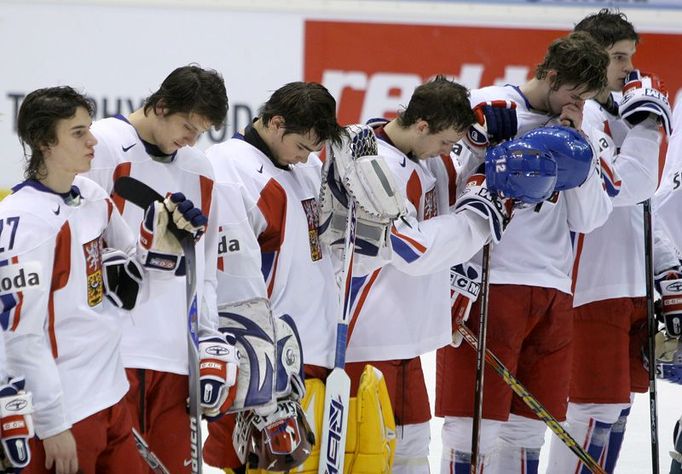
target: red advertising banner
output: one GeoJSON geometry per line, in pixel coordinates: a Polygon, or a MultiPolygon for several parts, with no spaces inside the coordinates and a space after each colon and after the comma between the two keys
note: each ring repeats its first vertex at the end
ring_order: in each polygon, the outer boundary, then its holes
{"type": "MultiPolygon", "coordinates": [[[[409,99],[414,88],[436,74],[444,74],[454,78],[469,88],[476,88],[498,83],[522,83],[534,73],[535,65],[541,61],[550,42],[569,32],[556,30],[430,25],[365,23],[308,20],[305,27],[304,80],[322,82],[339,101],[339,121],[345,123],[363,121],[374,116],[392,117],[409,99]]],[[[642,33],[634,64],[640,69],[657,73],[666,82],[672,101],[682,87],[682,69],[672,62],[682,49],[682,34],[642,33]]]]}

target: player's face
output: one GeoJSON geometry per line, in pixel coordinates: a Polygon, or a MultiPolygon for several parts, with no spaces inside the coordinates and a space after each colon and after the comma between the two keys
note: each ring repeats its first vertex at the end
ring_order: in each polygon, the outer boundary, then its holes
{"type": "Polygon", "coordinates": [[[203,133],[205,133],[212,125],[211,121],[201,115],[192,113],[176,113],[168,115],[165,112],[157,116],[159,118],[153,132],[154,144],[158,146],[162,152],[169,155],[181,148],[185,146],[194,146],[203,133]]]}
{"type": "Polygon", "coordinates": [[[632,58],[636,51],[636,42],[633,40],[622,40],[615,43],[606,50],[609,55],[610,61],[607,71],[608,85],[609,90],[614,91],[619,91],[623,88],[626,76],[633,69],[632,58]]]}
{"type": "Polygon", "coordinates": [[[86,109],[82,107],[78,107],[74,116],[70,118],[58,120],[55,127],[57,143],[43,149],[43,153],[48,174],[55,173],[73,175],[88,171],[91,166],[91,162],[94,157],[94,147],[98,141],[90,131],[92,120],[86,109]]]}
{"type": "Polygon", "coordinates": [[[310,131],[304,134],[292,133],[287,133],[283,123],[280,124],[273,120],[269,125],[275,127],[276,135],[270,144],[272,152],[278,164],[283,165],[287,165],[307,162],[310,153],[317,153],[322,149],[323,143],[319,143],[318,137],[314,131],[310,131]]]}
{"type": "Polygon", "coordinates": [[[412,154],[419,159],[425,159],[445,154],[449,154],[456,143],[464,138],[465,132],[457,130],[454,128],[449,128],[436,133],[430,133],[427,125],[424,133],[419,135],[412,149],[412,154]]]}
{"type": "Polygon", "coordinates": [[[583,87],[571,85],[563,85],[557,90],[550,90],[547,99],[548,112],[553,115],[560,115],[566,106],[574,106],[582,111],[585,101],[592,98],[596,95],[596,91],[588,91],[583,87]]]}

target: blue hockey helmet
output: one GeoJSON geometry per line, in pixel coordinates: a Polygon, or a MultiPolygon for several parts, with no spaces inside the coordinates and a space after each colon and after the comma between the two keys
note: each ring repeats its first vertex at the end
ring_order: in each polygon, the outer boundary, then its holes
{"type": "Polygon", "coordinates": [[[520,139],[535,147],[544,147],[552,156],[556,162],[558,168],[557,175],[556,192],[577,187],[585,182],[592,167],[594,152],[586,137],[575,129],[563,126],[549,126],[534,129],[522,135],[520,139]]]}
{"type": "Polygon", "coordinates": [[[487,149],[485,161],[485,167],[486,183],[489,189],[507,198],[513,198],[527,204],[533,204],[544,201],[551,196],[554,191],[557,180],[557,165],[553,157],[544,147],[536,146],[531,142],[525,140],[515,139],[487,149]]]}

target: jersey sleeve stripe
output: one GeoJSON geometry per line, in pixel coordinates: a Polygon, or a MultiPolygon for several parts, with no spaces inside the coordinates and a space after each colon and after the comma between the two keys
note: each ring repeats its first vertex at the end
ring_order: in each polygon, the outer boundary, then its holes
{"type": "MultiPolygon", "coordinates": [[[[118,165],[115,169],[113,175],[113,181],[115,182],[119,177],[126,176],[130,176],[131,170],[131,162],[125,162],[118,165]]],[[[111,197],[119,212],[122,214],[125,206],[125,200],[113,191],[111,197]]]]}
{"type": "Polygon", "coordinates": [[[456,185],[457,181],[457,173],[453,162],[449,155],[441,155],[440,158],[444,165],[447,173],[448,179],[448,198],[449,206],[454,206],[456,199],[456,193],[457,189],[456,185]]]}
{"type": "Polygon", "coordinates": [[[575,288],[577,283],[579,268],[580,260],[583,248],[585,234],[580,233],[580,234],[575,235],[574,244],[574,259],[572,271],[572,276],[571,293],[575,295],[575,288]]]}
{"type": "Polygon", "coordinates": [[[57,236],[55,246],[55,253],[51,285],[48,307],[48,334],[54,359],[58,357],[58,348],[55,329],[54,293],[58,290],[65,287],[69,279],[70,274],[71,250],[71,230],[67,221],[60,230],[57,236]]]}
{"type": "Polygon", "coordinates": [[[210,219],[210,215],[212,200],[213,180],[204,176],[200,176],[199,179],[200,183],[201,197],[201,203],[200,208],[205,216],[210,219]]]}
{"type": "Polygon", "coordinates": [[[366,276],[359,278],[354,278],[353,281],[354,292],[360,294],[357,303],[354,308],[350,319],[347,340],[347,345],[349,344],[359,315],[361,312],[365,302],[381,270],[382,269],[376,269],[371,275],[368,280],[366,276]]]}

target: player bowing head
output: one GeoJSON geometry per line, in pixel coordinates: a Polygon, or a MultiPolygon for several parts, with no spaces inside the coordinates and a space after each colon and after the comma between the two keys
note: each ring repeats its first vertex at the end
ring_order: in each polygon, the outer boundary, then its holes
{"type": "Polygon", "coordinates": [[[158,147],[163,154],[170,155],[184,146],[194,146],[202,134],[212,127],[218,128],[222,126],[228,110],[228,101],[223,79],[215,70],[203,69],[196,65],[188,65],[176,69],[165,78],[158,90],[148,97],[145,101],[144,107],[131,114],[130,121],[137,129],[141,137],[146,141],[158,147]]]}
{"type": "Polygon", "coordinates": [[[305,163],[311,153],[320,151],[327,140],[339,144],[344,129],[336,122],[336,102],[326,88],[319,84],[310,82],[291,82],[275,91],[269,99],[260,109],[259,116],[254,122],[253,127],[272,154],[276,165],[283,167],[298,163],[305,163]]]}
{"type": "Polygon", "coordinates": [[[396,120],[386,125],[387,130],[399,128],[403,129],[407,132],[400,141],[405,143],[395,143],[401,150],[407,145],[409,155],[417,159],[422,159],[449,153],[453,146],[464,137],[468,129],[475,121],[474,114],[469,104],[467,88],[447,79],[443,76],[437,76],[435,79],[416,88],[406,109],[401,112],[396,120]]]}
{"type": "Polygon", "coordinates": [[[554,41],[549,47],[542,63],[537,66],[534,78],[522,89],[532,104],[541,111],[554,115],[560,115],[561,120],[577,129],[581,129],[582,117],[582,110],[585,100],[592,98],[607,85],[606,70],[609,63],[608,54],[587,34],[580,31],[554,41]]]}

